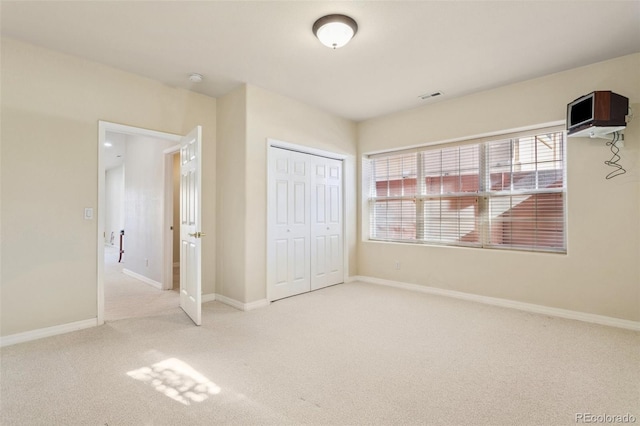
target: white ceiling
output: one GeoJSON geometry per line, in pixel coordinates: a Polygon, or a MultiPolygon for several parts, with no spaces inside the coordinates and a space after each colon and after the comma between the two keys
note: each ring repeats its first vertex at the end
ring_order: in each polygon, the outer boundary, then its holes
{"type": "Polygon", "coordinates": [[[123,134],[111,132],[106,132],[106,139],[105,143],[110,145],[105,145],[104,149],[104,153],[102,158],[104,162],[104,169],[107,170],[117,167],[123,164],[126,152],[126,142],[127,136],[123,134]]]}
{"type": "Polygon", "coordinates": [[[640,1],[321,1],[167,1],[155,2],[133,1],[88,2],[76,1],[11,2],[2,0],[1,5],[1,34],[99,62],[176,86],[219,97],[242,83],[247,83],[280,93],[346,118],[361,120],[552,73],[640,51],[640,1]],[[322,46],[310,30],[316,18],[331,13],[348,14],[358,22],[359,32],[349,45],[335,51],[322,46]],[[196,85],[186,78],[192,72],[202,73],[206,80],[196,85]],[[426,101],[419,99],[419,95],[441,90],[445,95],[426,101]]]}

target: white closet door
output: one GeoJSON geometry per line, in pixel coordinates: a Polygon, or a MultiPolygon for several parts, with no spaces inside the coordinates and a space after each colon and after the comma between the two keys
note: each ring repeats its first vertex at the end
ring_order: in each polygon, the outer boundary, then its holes
{"type": "Polygon", "coordinates": [[[343,282],[344,259],[343,252],[343,226],[342,161],[278,148],[270,147],[268,216],[269,238],[267,255],[268,285],[268,297],[271,301],[291,296],[343,282]]]}
{"type": "Polygon", "coordinates": [[[311,289],[314,290],[343,282],[343,247],[342,192],[342,161],[315,156],[311,156],[311,242],[311,289]]]}
{"type": "Polygon", "coordinates": [[[270,235],[268,254],[269,270],[269,300],[275,300],[310,291],[310,168],[308,155],[277,148],[272,148],[271,159],[270,198],[268,202],[270,235]]]}

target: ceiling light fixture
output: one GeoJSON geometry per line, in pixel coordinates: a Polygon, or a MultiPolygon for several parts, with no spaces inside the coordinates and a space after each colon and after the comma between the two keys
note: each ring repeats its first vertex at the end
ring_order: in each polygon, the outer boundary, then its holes
{"type": "Polygon", "coordinates": [[[357,23],[351,18],[345,15],[337,14],[333,14],[322,17],[315,21],[312,28],[314,35],[319,39],[321,43],[330,48],[335,49],[342,47],[350,41],[356,33],[358,29],[357,23]]]}

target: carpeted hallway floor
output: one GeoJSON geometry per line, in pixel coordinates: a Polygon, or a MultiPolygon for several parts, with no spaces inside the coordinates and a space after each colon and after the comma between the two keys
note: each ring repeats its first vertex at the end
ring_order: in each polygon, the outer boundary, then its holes
{"type": "Polygon", "coordinates": [[[118,263],[119,249],[113,246],[105,246],[105,261],[104,278],[105,300],[105,322],[127,318],[157,315],[179,311],[179,268],[174,268],[174,291],[165,291],[159,290],[146,283],[125,274],[121,271],[126,267],[126,252],[122,263],[118,263]]]}
{"type": "Polygon", "coordinates": [[[203,326],[197,327],[179,310],[155,316],[114,321],[100,327],[3,348],[1,368],[1,425],[261,425],[265,424],[360,425],[575,425],[577,413],[633,415],[640,422],[640,333],[357,282],[337,286],[279,301],[255,311],[241,312],[217,302],[203,304],[203,326]]]}

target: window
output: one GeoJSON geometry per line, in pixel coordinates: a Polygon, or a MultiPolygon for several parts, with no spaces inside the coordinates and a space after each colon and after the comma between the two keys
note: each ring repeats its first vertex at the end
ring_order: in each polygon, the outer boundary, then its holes
{"type": "Polygon", "coordinates": [[[543,251],[566,252],[565,233],[565,203],[566,193],[564,132],[556,131],[473,143],[465,142],[443,147],[426,147],[413,150],[380,154],[368,157],[370,239],[374,240],[543,251]]]}

